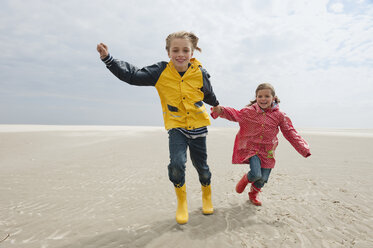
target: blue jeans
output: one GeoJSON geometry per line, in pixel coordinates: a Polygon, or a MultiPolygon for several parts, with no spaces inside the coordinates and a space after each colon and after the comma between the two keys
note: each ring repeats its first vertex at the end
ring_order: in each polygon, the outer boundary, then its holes
{"type": "Polygon", "coordinates": [[[260,189],[261,188],[265,185],[264,184],[268,182],[269,176],[271,172],[271,169],[261,168],[261,162],[258,156],[256,155],[249,159],[250,165],[250,170],[248,174],[248,180],[253,183],[254,186],[260,189]]]}
{"type": "Polygon", "coordinates": [[[192,163],[198,173],[200,183],[204,186],[210,185],[211,179],[211,173],[207,164],[207,158],[206,137],[201,137],[193,139],[187,137],[179,131],[175,129],[171,129],[168,131],[169,135],[169,143],[170,163],[168,166],[168,172],[170,181],[174,184],[175,187],[182,187],[185,182],[185,172],[187,157],[187,147],[189,147],[189,151],[192,163]]]}

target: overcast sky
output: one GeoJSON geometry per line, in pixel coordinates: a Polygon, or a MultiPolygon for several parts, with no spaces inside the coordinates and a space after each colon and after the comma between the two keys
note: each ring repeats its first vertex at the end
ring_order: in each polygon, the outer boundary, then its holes
{"type": "MultiPolygon", "coordinates": [[[[142,67],[164,60],[169,61],[165,48],[165,37],[172,32],[182,30],[193,31],[199,36],[202,53],[195,52],[195,56],[211,74],[211,82],[221,105],[241,109],[255,97],[255,89],[259,83],[266,82],[273,84],[281,101],[280,108],[290,116],[296,127],[349,128],[373,128],[373,0],[292,0],[236,0],[232,1],[206,0],[160,0],[102,1],[97,0],[77,1],[1,0],[0,15],[0,124],[126,125],[163,125],[161,106],[155,88],[130,86],[114,77],[100,60],[96,48],[96,43],[105,42],[113,56],[142,67]]],[[[227,120],[212,121],[212,126],[230,126],[227,120]]]]}

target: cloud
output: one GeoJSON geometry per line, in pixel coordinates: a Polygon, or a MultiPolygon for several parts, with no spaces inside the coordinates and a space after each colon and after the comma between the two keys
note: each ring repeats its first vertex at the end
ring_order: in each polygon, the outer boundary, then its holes
{"type": "MultiPolygon", "coordinates": [[[[364,106],[372,108],[373,104],[369,99],[369,92],[373,91],[370,81],[373,76],[373,19],[373,9],[371,1],[289,1],[262,0],[229,2],[225,1],[193,0],[183,5],[178,1],[152,1],[148,0],[114,1],[93,0],[89,1],[25,1],[9,0],[4,2],[0,11],[0,43],[2,50],[0,96],[2,102],[0,123],[28,123],[33,122],[83,124],[102,123],[104,118],[106,124],[119,124],[136,123],[140,125],[163,125],[158,97],[154,88],[129,86],[112,76],[99,59],[95,47],[98,42],[105,42],[114,56],[142,67],[168,58],[165,49],[165,38],[169,33],[179,30],[194,31],[200,38],[200,46],[204,52],[194,54],[210,73],[214,89],[221,103],[225,105],[241,108],[252,99],[257,84],[266,81],[274,85],[282,101],[281,106],[301,126],[325,126],[368,127],[373,125],[373,117],[365,117],[364,122],[357,121],[364,113],[364,106]],[[340,112],[345,109],[353,112],[353,118],[346,119],[340,112]],[[345,105],[352,101],[359,110],[345,105]]],[[[223,126],[227,122],[213,122],[223,126]]]]}
{"type": "Polygon", "coordinates": [[[338,13],[340,13],[344,11],[344,5],[341,3],[335,3],[331,5],[330,8],[333,12],[338,13]]]}

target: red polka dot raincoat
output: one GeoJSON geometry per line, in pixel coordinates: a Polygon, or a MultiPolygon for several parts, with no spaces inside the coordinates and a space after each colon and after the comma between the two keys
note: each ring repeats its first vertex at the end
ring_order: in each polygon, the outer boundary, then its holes
{"type": "Polygon", "coordinates": [[[280,129],[284,136],[291,144],[302,156],[307,157],[311,155],[309,147],[307,143],[297,132],[294,128],[290,119],[287,115],[279,110],[279,106],[277,105],[267,110],[262,110],[256,103],[239,111],[229,107],[222,107],[223,111],[220,115],[220,117],[239,123],[240,129],[235,138],[234,149],[232,159],[232,164],[240,164],[249,163],[249,158],[255,155],[258,155],[261,161],[261,168],[273,168],[275,165],[275,150],[278,144],[278,140],[277,135],[280,129]]]}

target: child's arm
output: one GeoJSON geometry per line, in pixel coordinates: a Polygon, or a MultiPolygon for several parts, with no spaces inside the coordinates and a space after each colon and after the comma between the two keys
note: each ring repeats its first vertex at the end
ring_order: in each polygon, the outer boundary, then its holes
{"type": "Polygon", "coordinates": [[[213,108],[211,108],[211,116],[215,119],[218,117],[224,118],[231,121],[238,122],[241,120],[242,112],[242,110],[239,111],[235,109],[230,107],[217,106],[213,108]]]}
{"type": "Polygon", "coordinates": [[[97,45],[97,51],[99,52],[101,60],[105,63],[107,68],[119,79],[127,83],[132,85],[143,86],[154,86],[156,83],[161,73],[167,65],[167,62],[160,62],[156,64],[149,66],[140,69],[133,65],[127,62],[117,60],[113,58],[110,54],[106,45],[102,43],[97,45]]]}
{"type": "Polygon", "coordinates": [[[283,118],[280,123],[280,128],[284,136],[291,144],[302,156],[307,157],[311,155],[310,151],[309,146],[305,140],[299,135],[293,126],[291,121],[289,117],[284,113],[283,114],[283,118]]]}
{"type": "Polygon", "coordinates": [[[201,69],[203,77],[203,85],[202,89],[201,89],[204,94],[204,98],[203,101],[208,104],[215,107],[219,105],[219,102],[216,97],[212,87],[209,79],[210,77],[210,76],[206,70],[202,68],[201,69]]]}

